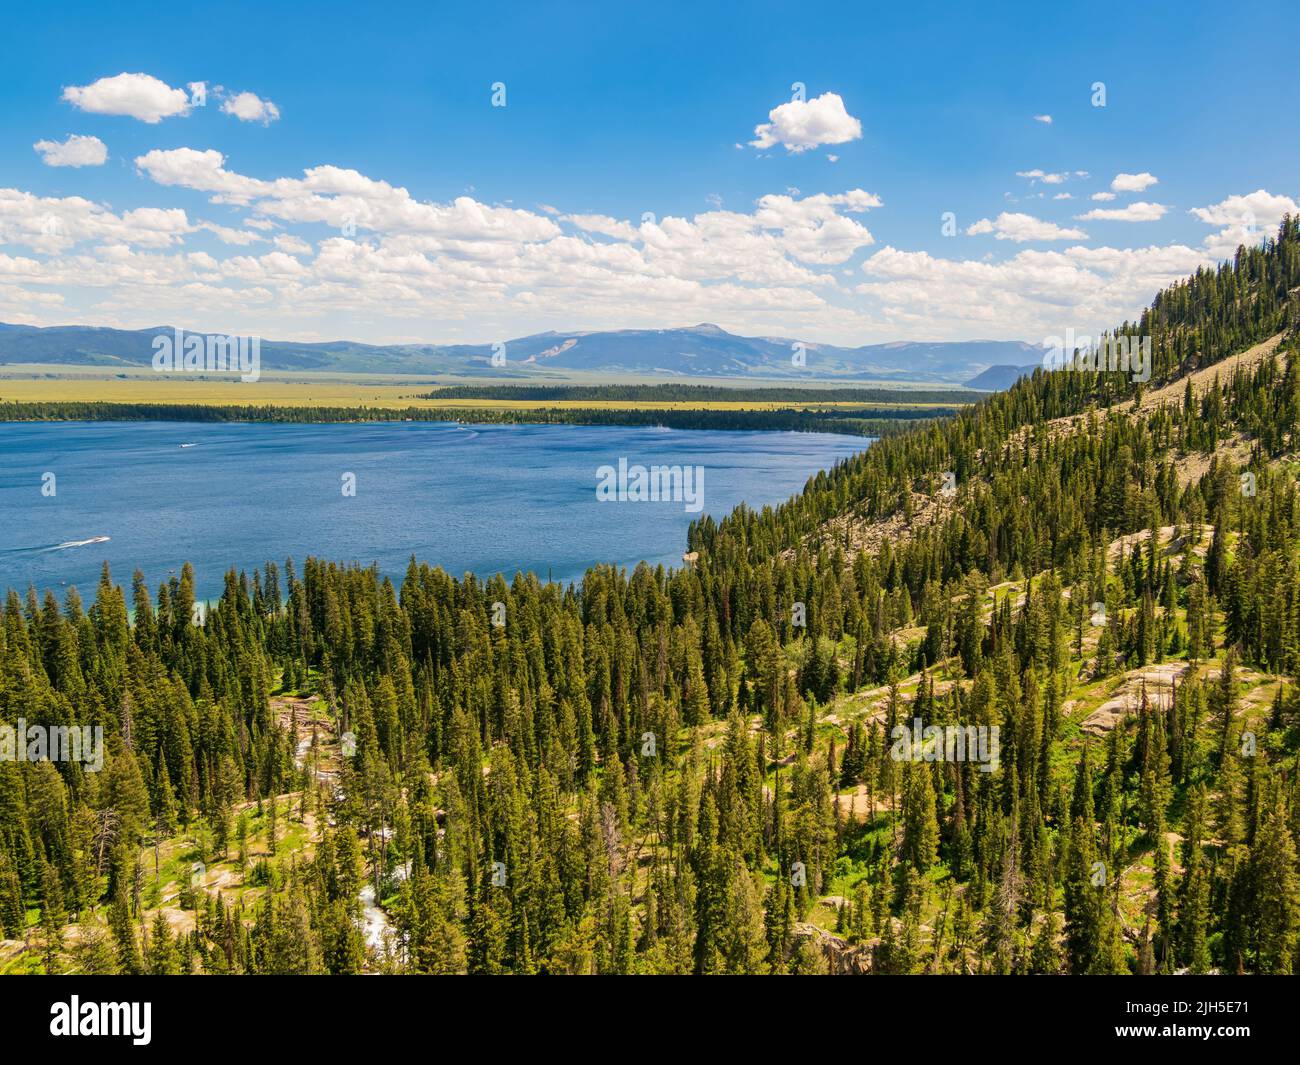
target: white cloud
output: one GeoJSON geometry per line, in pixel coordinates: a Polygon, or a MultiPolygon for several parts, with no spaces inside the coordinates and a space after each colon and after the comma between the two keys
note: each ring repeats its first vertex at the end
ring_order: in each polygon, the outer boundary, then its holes
{"type": "Polygon", "coordinates": [[[1068,325],[1081,332],[1100,331],[1135,318],[1155,292],[1211,261],[1205,252],[1175,244],[1132,249],[1073,247],[1058,251],[1023,250],[1003,262],[941,259],[924,252],[907,252],[888,246],[877,251],[861,265],[868,280],[855,289],[898,334],[913,330],[923,331],[941,321],[948,337],[1012,336],[1033,341],[1052,334],[1061,335],[1068,325]]]}
{"type": "Polygon", "coordinates": [[[244,229],[236,229],[211,222],[206,221],[198,223],[196,228],[211,232],[224,243],[237,246],[245,246],[266,240],[266,238],[257,233],[244,229]]]}
{"type": "Polygon", "coordinates": [[[42,160],[46,165],[57,167],[65,166],[70,167],[99,166],[104,164],[108,155],[106,146],[98,137],[82,135],[69,135],[65,141],[61,142],[42,140],[35,143],[32,147],[42,156],[42,160]]]}
{"type": "Polygon", "coordinates": [[[1045,124],[1051,125],[1053,121],[1051,114],[1039,114],[1034,116],[1033,115],[1035,121],[1045,124]]]}
{"type": "Polygon", "coordinates": [[[269,100],[263,100],[253,93],[245,91],[225,99],[221,106],[221,111],[232,115],[245,122],[262,122],[265,126],[280,118],[279,108],[269,100]]]}
{"type": "Polygon", "coordinates": [[[1090,199],[1094,201],[1105,202],[1109,202],[1117,199],[1116,194],[1112,192],[1101,191],[1092,194],[1090,199]]]}
{"type": "Polygon", "coordinates": [[[1271,236],[1285,214],[1300,215],[1300,206],[1290,197],[1271,194],[1260,188],[1251,194],[1233,195],[1214,205],[1192,209],[1188,212],[1203,222],[1223,228],[1206,238],[1205,245],[1212,255],[1222,258],[1231,257],[1240,245],[1255,246],[1266,236],[1271,236]]]}
{"type": "Polygon", "coordinates": [[[1162,204],[1139,201],[1129,204],[1122,208],[1096,208],[1075,217],[1079,220],[1099,220],[1137,222],[1154,221],[1163,217],[1168,212],[1168,207],[1162,204]]]}
{"type": "Polygon", "coordinates": [[[1279,223],[1284,215],[1300,213],[1296,201],[1287,196],[1270,194],[1262,188],[1252,193],[1244,195],[1232,195],[1215,205],[1191,209],[1190,213],[1203,222],[1214,225],[1253,224],[1272,227],[1279,223]]]}
{"type": "Polygon", "coordinates": [[[156,182],[215,194],[214,202],[255,207],[257,214],[285,222],[316,223],[342,228],[349,223],[357,230],[393,234],[421,235],[450,242],[508,243],[548,239],[560,235],[560,228],[548,217],[524,210],[486,205],[464,195],[448,205],[417,201],[405,189],[368,178],[356,171],[326,165],[308,169],[301,179],[283,178],[268,182],[225,170],[225,158],[216,150],[179,149],[155,150],[135,159],[137,167],[156,182]]]}
{"type": "Polygon", "coordinates": [[[181,243],[184,235],[194,231],[183,209],[143,207],[116,215],[100,205],[80,197],[40,197],[15,189],[0,189],[0,243],[24,246],[41,253],[56,254],[83,242],[100,242],[161,248],[181,243]]]}
{"type": "Polygon", "coordinates": [[[205,315],[267,334],[294,335],[303,321],[332,335],[370,336],[399,322],[443,322],[437,327],[406,325],[404,331],[443,339],[455,322],[474,321],[466,340],[501,331],[501,320],[526,329],[662,325],[664,321],[711,320],[758,333],[859,336],[868,324],[846,306],[839,280],[824,268],[843,265],[874,238],[855,216],[880,206],[880,197],[860,189],[806,196],[791,192],[762,196],[750,212],[714,209],[688,217],[651,218],[639,224],[597,215],[549,216],[460,197],[447,204],[417,201],[407,191],[348,170],[322,165],[295,178],[257,179],[228,170],[221,152],[187,149],[155,150],[136,159],[140,173],[165,185],[191,189],[244,213],[243,229],[206,221],[190,224],[182,210],[142,209],[119,217],[87,201],[45,203],[13,190],[14,208],[0,195],[0,242],[24,243],[51,258],[31,261],[32,283],[103,293],[84,305],[83,316],[99,322],[148,323],[163,315],[201,324],[205,315]],[[230,244],[255,246],[265,233],[275,250],[229,255],[183,247],[186,236],[203,230],[230,244]],[[298,226],[334,225],[346,214],[356,220],[355,236],[328,235],[314,246],[296,232],[298,226]],[[52,210],[68,223],[41,229],[52,210]]]}
{"type": "Polygon", "coordinates": [[[243,203],[260,192],[271,188],[269,183],[231,173],[224,169],[224,155],[213,149],[202,151],[184,147],[170,150],[153,150],[135,160],[137,168],[159,184],[180,186],[218,194],[229,202],[243,203]]]}
{"type": "Polygon", "coordinates": [[[212,193],[214,202],[251,207],[257,217],[274,219],[283,224],[316,223],[338,227],[350,220],[360,238],[377,233],[390,249],[422,255],[435,254],[487,261],[518,254],[518,248],[537,241],[583,259],[606,258],[630,269],[630,258],[640,258],[642,269],[702,278],[718,272],[751,282],[822,283],[798,263],[826,264],[841,262],[874,240],[868,230],[848,216],[881,205],[878,197],[859,189],[836,195],[821,194],[800,199],[790,194],[763,197],[753,215],[713,209],[690,220],[671,218],[635,224],[601,215],[575,214],[560,219],[583,231],[608,237],[620,244],[573,244],[550,218],[543,214],[483,204],[464,196],[447,205],[415,201],[408,192],[349,170],[326,166],[306,170],[302,179],[259,180],[228,171],[221,153],[184,148],[146,153],[135,161],[140,170],[158,182],[212,193]]]}
{"type": "Polygon", "coordinates": [[[1076,228],[1063,228],[1049,221],[1041,220],[1027,214],[1003,212],[994,220],[982,219],[967,228],[966,235],[994,234],[998,240],[1008,240],[1018,243],[1033,241],[1045,241],[1087,238],[1087,234],[1076,228]]]}
{"type": "Polygon", "coordinates": [[[769,113],[769,122],[755,126],[756,139],[750,142],[751,146],[764,150],[781,143],[791,152],[800,152],[826,144],[839,144],[862,138],[861,122],[846,111],[842,98],[837,94],[828,92],[811,100],[793,100],[773,108],[769,113]]]}
{"type": "Polygon", "coordinates": [[[586,232],[590,232],[621,240],[636,240],[638,230],[628,222],[597,214],[576,214],[564,216],[564,220],[569,222],[586,232]]]}
{"type": "Polygon", "coordinates": [[[86,86],[65,87],[62,98],[83,111],[97,114],[129,116],[150,124],[157,124],[162,118],[187,114],[190,108],[190,99],[184,90],[171,87],[158,79],[144,73],[124,73],[111,77],[102,78],[86,86]]]}
{"type": "Polygon", "coordinates": [[[1130,192],[1139,193],[1144,191],[1149,187],[1158,183],[1158,178],[1147,172],[1138,174],[1120,173],[1111,182],[1111,189],[1115,192],[1130,192]]]}
{"type": "Polygon", "coordinates": [[[1066,192],[1062,192],[1054,195],[1053,200],[1073,200],[1073,194],[1066,192]]]}
{"type": "Polygon", "coordinates": [[[780,231],[782,243],[787,252],[799,261],[826,264],[842,263],[860,248],[874,243],[874,239],[868,230],[857,222],[844,216],[839,212],[862,213],[882,205],[878,197],[859,188],[839,195],[818,194],[799,199],[786,195],[766,195],[759,200],[758,209],[754,216],[757,225],[766,229],[780,231]]]}
{"type": "Polygon", "coordinates": [[[279,234],[274,239],[274,244],[278,250],[293,255],[306,255],[311,253],[313,247],[304,240],[296,236],[288,234],[279,234]]]}
{"type": "Polygon", "coordinates": [[[1024,171],[1016,172],[1016,176],[1034,181],[1041,181],[1047,184],[1063,184],[1069,177],[1068,171],[1056,173],[1046,172],[1041,169],[1035,169],[1024,171]]]}

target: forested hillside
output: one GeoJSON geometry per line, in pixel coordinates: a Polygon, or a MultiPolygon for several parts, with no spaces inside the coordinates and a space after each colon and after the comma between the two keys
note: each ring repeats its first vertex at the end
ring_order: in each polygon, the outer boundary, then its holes
{"type": "Polygon", "coordinates": [[[1294,973],[1300,944],[1300,694],[1300,501],[1295,480],[1300,413],[1300,223],[1288,218],[1276,239],[1162,292],[1127,335],[1152,337],[1154,373],[1145,384],[1117,372],[1042,371],[956,415],[891,436],[815,479],[788,505],[694,525],[683,569],[591,570],[576,588],[544,584],[531,575],[458,580],[416,559],[398,588],[373,571],[311,558],[229,573],[220,603],[197,608],[189,570],[156,590],[106,573],[92,600],[10,591],[0,621],[0,720],[104,726],[108,753],[100,773],[69,763],[0,761],[0,968],[26,972],[917,973],[1294,973]],[[999,730],[994,761],[899,756],[898,732],[931,725],[999,730]]]}

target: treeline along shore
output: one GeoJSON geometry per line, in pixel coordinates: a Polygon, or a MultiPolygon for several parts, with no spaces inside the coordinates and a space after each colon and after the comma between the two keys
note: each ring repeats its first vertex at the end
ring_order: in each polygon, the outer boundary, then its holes
{"type": "Polygon", "coordinates": [[[689,384],[675,382],[649,385],[608,384],[604,385],[454,385],[439,388],[421,397],[437,401],[473,399],[527,401],[626,402],[739,402],[813,404],[840,403],[961,406],[985,398],[990,393],[963,389],[906,390],[886,387],[868,388],[759,386],[746,388],[729,386],[689,384]]]}
{"type": "Polygon", "coordinates": [[[773,410],[567,408],[516,409],[505,408],[411,407],[397,409],[367,406],[342,407],[231,405],[226,406],[174,403],[45,402],[24,403],[0,401],[0,422],[65,421],[139,421],[304,423],[421,422],[463,422],[479,424],[549,424],[631,426],[660,426],[673,429],[801,431],[879,437],[954,413],[954,408],[859,408],[824,410],[781,409],[773,410]]]}

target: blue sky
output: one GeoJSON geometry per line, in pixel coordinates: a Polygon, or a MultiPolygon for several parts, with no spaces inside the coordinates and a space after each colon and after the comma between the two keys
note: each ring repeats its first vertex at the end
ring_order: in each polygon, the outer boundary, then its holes
{"type": "Polygon", "coordinates": [[[388,5],[382,12],[325,2],[293,6],[71,5],[22,13],[0,79],[0,321],[148,326],[164,322],[277,337],[487,341],[547,329],[675,326],[708,319],[732,330],[851,344],[900,339],[1021,338],[1100,329],[1136,312],[1161,285],[1266,234],[1300,194],[1300,145],[1282,117],[1295,107],[1300,74],[1268,51],[1293,20],[1285,4],[1259,3],[1233,13],[1179,4],[1006,5],[994,13],[959,4],[663,5],[617,13],[607,4],[388,5]],[[491,105],[496,82],[505,83],[505,107],[491,105]]]}

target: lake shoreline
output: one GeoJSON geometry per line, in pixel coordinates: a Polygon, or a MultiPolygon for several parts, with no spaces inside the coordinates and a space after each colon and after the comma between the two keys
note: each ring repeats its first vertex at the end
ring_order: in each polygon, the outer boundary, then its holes
{"type": "Polygon", "coordinates": [[[932,419],[953,415],[955,408],[891,407],[738,409],[659,407],[413,407],[397,408],[373,407],[222,405],[171,403],[87,403],[73,402],[21,403],[0,401],[0,424],[23,424],[35,422],[181,422],[231,424],[347,424],[354,425],[414,422],[486,424],[616,426],[731,431],[795,431],[879,438],[932,419]]]}

